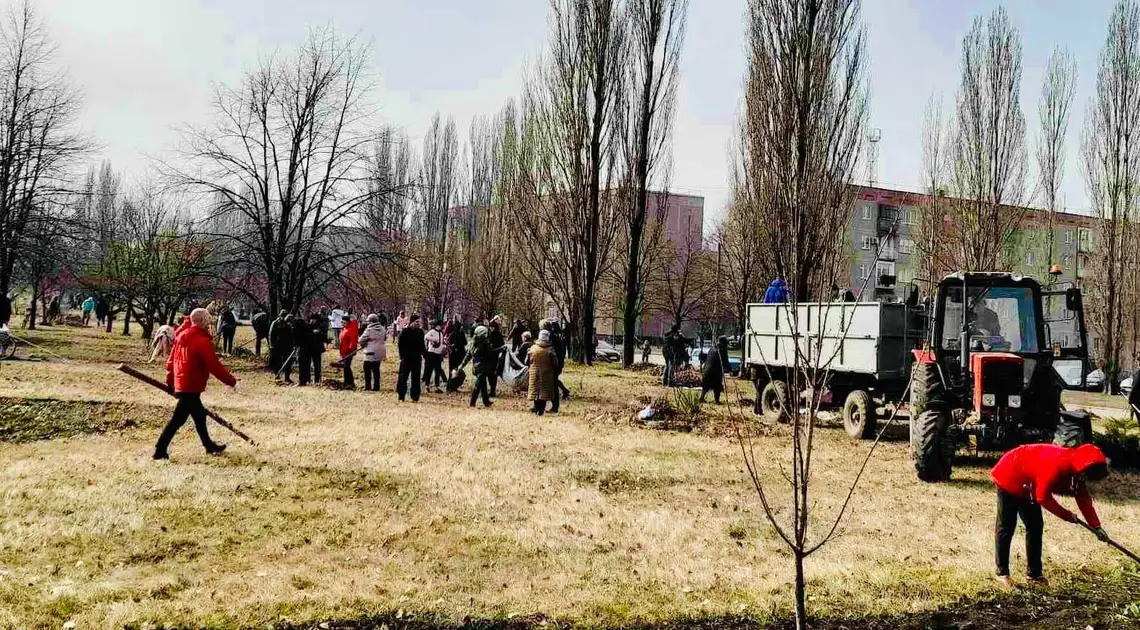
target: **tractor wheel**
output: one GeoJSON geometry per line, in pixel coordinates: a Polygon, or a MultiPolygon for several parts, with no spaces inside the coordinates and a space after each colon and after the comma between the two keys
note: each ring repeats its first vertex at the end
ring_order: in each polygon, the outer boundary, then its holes
{"type": "Polygon", "coordinates": [[[911,420],[911,442],[912,454],[919,479],[926,482],[938,482],[950,480],[955,450],[948,432],[949,417],[944,411],[928,410],[911,420]]]}
{"type": "Polygon", "coordinates": [[[787,384],[779,380],[771,380],[765,386],[760,397],[762,411],[765,417],[780,422],[786,422],[789,417],[788,409],[789,401],[787,384]]]}
{"type": "Polygon", "coordinates": [[[1092,433],[1091,416],[1082,412],[1062,412],[1058,421],[1055,434],[1054,443],[1060,446],[1071,448],[1092,442],[1092,433]]]}
{"type": "Polygon", "coordinates": [[[915,363],[912,370],[912,377],[909,412],[912,419],[916,418],[928,409],[936,406],[941,407],[944,398],[945,390],[937,369],[937,365],[933,363],[915,363]]]}
{"type": "Polygon", "coordinates": [[[5,360],[10,359],[15,355],[17,347],[17,342],[11,336],[3,335],[0,339],[0,360],[5,360]]]}
{"type": "Polygon", "coordinates": [[[876,406],[869,393],[864,390],[855,390],[846,397],[843,408],[843,416],[844,426],[848,434],[854,439],[873,439],[876,435],[878,422],[876,406]]]}

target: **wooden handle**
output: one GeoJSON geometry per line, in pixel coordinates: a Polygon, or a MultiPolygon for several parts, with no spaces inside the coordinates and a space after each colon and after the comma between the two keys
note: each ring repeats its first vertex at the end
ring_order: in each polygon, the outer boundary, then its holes
{"type": "MultiPolygon", "coordinates": [[[[165,384],[131,367],[121,363],[116,369],[141,381],[149,384],[163,391],[169,395],[174,396],[174,392],[165,384]]],[[[245,441],[254,446],[257,446],[257,442],[216,413],[207,408],[206,411],[207,416],[245,441]]]]}

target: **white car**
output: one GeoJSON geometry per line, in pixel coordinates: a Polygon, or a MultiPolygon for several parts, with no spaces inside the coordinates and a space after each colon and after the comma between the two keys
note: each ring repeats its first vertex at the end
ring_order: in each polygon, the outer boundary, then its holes
{"type": "Polygon", "coordinates": [[[1130,395],[1132,389],[1133,383],[1133,377],[1129,376],[1120,382],[1119,386],[1123,394],[1127,396],[1130,395]]]}

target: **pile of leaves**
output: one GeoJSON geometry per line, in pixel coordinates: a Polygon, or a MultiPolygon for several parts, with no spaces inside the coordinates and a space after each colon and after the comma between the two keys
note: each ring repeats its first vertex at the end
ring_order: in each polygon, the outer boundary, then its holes
{"type": "Polygon", "coordinates": [[[701,375],[699,370],[688,365],[677,368],[674,372],[674,387],[701,387],[701,375]]]}
{"type": "Polygon", "coordinates": [[[663,366],[650,363],[639,363],[631,365],[628,369],[631,371],[639,373],[644,373],[652,376],[661,377],[664,370],[663,366]]]}

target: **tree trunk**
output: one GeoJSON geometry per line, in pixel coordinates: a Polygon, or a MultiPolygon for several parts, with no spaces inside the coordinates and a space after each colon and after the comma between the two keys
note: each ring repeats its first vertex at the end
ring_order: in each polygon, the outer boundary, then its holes
{"type": "Polygon", "coordinates": [[[804,572],[804,559],[802,553],[795,551],[795,624],[796,630],[806,630],[807,626],[806,603],[806,582],[804,572]]]}
{"type": "Polygon", "coordinates": [[[133,306],[132,301],[128,300],[127,306],[124,312],[124,323],[122,333],[123,336],[130,336],[130,325],[133,312],[133,306]]]}
{"type": "Polygon", "coordinates": [[[38,278],[33,280],[32,287],[32,295],[29,303],[28,312],[26,316],[27,326],[25,327],[29,330],[35,330],[36,326],[35,318],[40,282],[38,278]]]}

